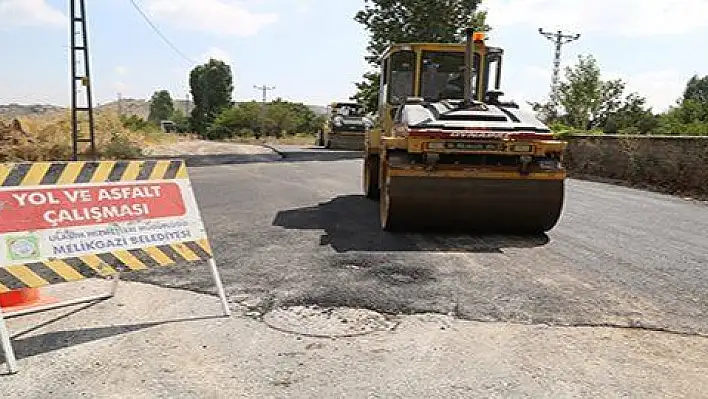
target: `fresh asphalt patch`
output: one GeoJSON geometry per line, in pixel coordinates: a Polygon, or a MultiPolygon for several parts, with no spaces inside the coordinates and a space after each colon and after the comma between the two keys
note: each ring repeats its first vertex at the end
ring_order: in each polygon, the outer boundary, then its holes
{"type": "MultiPolygon", "coordinates": [[[[279,307],[309,305],[366,309],[387,314],[440,313],[471,320],[576,326],[611,326],[653,329],[680,333],[708,335],[708,294],[708,248],[701,237],[708,226],[708,214],[703,206],[662,195],[596,183],[568,181],[565,211],[557,228],[543,236],[479,236],[428,234],[392,234],[381,231],[378,222],[378,204],[361,196],[361,162],[314,149],[286,148],[282,161],[196,168],[189,171],[229,298],[260,316],[279,307]]],[[[207,266],[192,265],[126,275],[126,279],[216,294],[207,266]]]]}

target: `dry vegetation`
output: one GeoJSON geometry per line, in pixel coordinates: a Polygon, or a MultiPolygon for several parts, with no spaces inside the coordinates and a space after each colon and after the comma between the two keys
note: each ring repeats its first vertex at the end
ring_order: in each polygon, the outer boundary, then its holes
{"type": "MultiPolygon", "coordinates": [[[[49,116],[27,116],[9,120],[0,120],[0,161],[32,161],[65,160],[70,159],[72,151],[70,117],[68,113],[49,116]]],[[[153,127],[138,130],[126,128],[117,115],[113,113],[96,113],[95,122],[96,144],[100,159],[114,159],[137,158],[142,155],[142,148],[155,144],[163,144],[172,140],[168,135],[163,134],[159,128],[153,127]]],[[[82,144],[82,149],[88,146],[82,144]]]]}

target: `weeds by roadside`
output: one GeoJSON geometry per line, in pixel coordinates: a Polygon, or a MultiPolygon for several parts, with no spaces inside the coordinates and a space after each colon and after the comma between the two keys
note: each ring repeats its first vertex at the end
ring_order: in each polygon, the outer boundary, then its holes
{"type": "MultiPolygon", "coordinates": [[[[37,116],[20,118],[12,121],[0,121],[0,162],[67,160],[71,158],[72,149],[70,115],[66,113],[61,115],[46,117],[37,116]]],[[[175,138],[162,132],[160,128],[151,125],[139,126],[134,126],[112,113],[97,113],[95,117],[95,128],[97,152],[100,159],[120,159],[139,158],[148,145],[172,143],[175,138]]]]}

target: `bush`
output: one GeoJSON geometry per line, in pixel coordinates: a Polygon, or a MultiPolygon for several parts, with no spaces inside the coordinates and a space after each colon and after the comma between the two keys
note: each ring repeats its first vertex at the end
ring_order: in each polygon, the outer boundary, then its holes
{"type": "Polygon", "coordinates": [[[323,116],[318,116],[306,106],[300,103],[291,103],[277,99],[271,103],[266,104],[264,109],[262,104],[253,101],[236,105],[221,112],[207,131],[206,138],[214,140],[227,139],[237,137],[244,138],[262,135],[280,137],[284,135],[301,134],[315,134],[325,122],[323,116]]]}
{"type": "Polygon", "coordinates": [[[116,159],[134,159],[139,158],[142,154],[142,150],[139,143],[132,142],[129,138],[117,132],[113,132],[111,135],[111,139],[99,150],[101,158],[116,159]]]}
{"type": "Polygon", "coordinates": [[[134,131],[145,131],[149,129],[152,125],[151,123],[136,115],[132,115],[128,116],[121,115],[120,119],[124,128],[134,131]]]}
{"type": "Polygon", "coordinates": [[[222,140],[232,138],[234,134],[232,129],[226,126],[221,126],[215,124],[208,128],[204,137],[209,140],[222,140]]]}

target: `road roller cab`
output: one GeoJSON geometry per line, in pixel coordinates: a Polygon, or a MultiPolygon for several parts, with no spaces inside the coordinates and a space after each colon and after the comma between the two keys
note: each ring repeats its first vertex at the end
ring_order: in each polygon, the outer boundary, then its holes
{"type": "Polygon", "coordinates": [[[319,139],[319,144],[327,148],[335,149],[364,150],[364,137],[365,131],[373,126],[373,122],[366,115],[365,108],[360,104],[353,102],[333,102],[328,108],[328,116],[319,139]]]}
{"type": "Polygon", "coordinates": [[[381,58],[380,104],[378,125],[365,133],[364,186],[367,197],[380,200],[380,216],[382,228],[389,230],[439,228],[450,230],[539,233],[552,229],[558,221],[563,207],[566,172],[562,164],[566,143],[554,138],[549,128],[529,112],[524,112],[515,103],[500,101],[500,90],[503,49],[486,45],[483,35],[467,29],[467,43],[416,43],[390,45],[381,58]]]}

